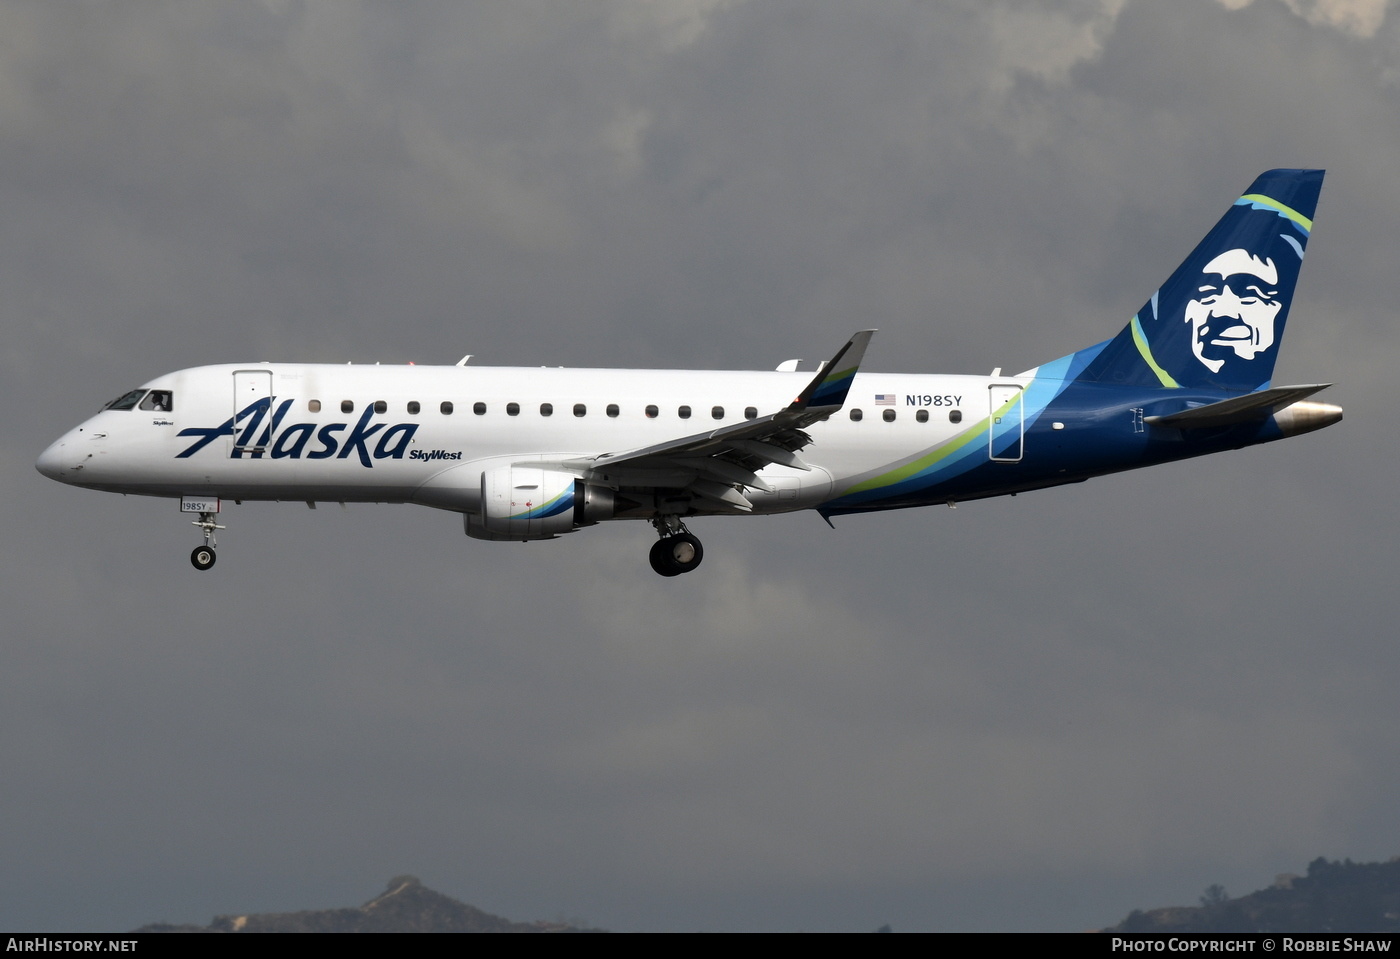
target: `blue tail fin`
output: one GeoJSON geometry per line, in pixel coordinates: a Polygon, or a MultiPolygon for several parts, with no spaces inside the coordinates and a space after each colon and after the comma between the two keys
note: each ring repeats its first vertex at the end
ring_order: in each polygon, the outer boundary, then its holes
{"type": "Polygon", "coordinates": [[[1324,176],[1322,170],[1273,170],[1260,175],[1117,337],[1079,355],[1088,362],[1078,380],[1144,386],[1207,388],[1235,392],[1250,392],[1269,386],[1324,176]]]}

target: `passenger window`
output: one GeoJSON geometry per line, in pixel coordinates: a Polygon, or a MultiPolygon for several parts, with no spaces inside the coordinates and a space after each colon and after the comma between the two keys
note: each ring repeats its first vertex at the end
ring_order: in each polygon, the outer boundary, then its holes
{"type": "Polygon", "coordinates": [[[724,418],[724,407],[720,406],[716,406],[712,408],[711,414],[713,419],[720,420],[724,418]]]}
{"type": "Polygon", "coordinates": [[[149,411],[168,412],[173,410],[173,395],[171,391],[153,390],[140,405],[141,410],[149,411]]]}
{"type": "Polygon", "coordinates": [[[454,404],[450,401],[442,401],[440,405],[440,412],[445,415],[449,415],[453,413],[454,409],[454,404]]]}
{"type": "Polygon", "coordinates": [[[321,411],[321,402],[317,399],[312,399],[308,401],[308,412],[317,413],[321,411]]]}
{"type": "Polygon", "coordinates": [[[618,417],[620,412],[618,404],[608,404],[606,408],[606,415],[610,417],[618,417]]]}
{"type": "Polygon", "coordinates": [[[883,418],[885,422],[894,422],[896,418],[896,411],[892,409],[887,409],[883,411],[883,418]]]}
{"type": "Polygon", "coordinates": [[[927,409],[919,409],[916,413],[916,421],[920,423],[924,423],[928,421],[929,417],[927,409]]]}
{"type": "Polygon", "coordinates": [[[382,400],[374,402],[374,412],[377,414],[382,414],[387,412],[387,403],[382,400]]]}
{"type": "Polygon", "coordinates": [[[678,416],[682,419],[688,419],[691,415],[691,408],[687,405],[683,405],[678,408],[678,416]]]}
{"type": "Polygon", "coordinates": [[[341,409],[342,413],[352,413],[354,409],[354,405],[353,401],[347,400],[343,400],[341,403],[341,409]]]}
{"type": "Polygon", "coordinates": [[[573,406],[573,415],[576,417],[581,417],[585,416],[587,411],[585,404],[580,403],[573,406]]]}
{"type": "Polygon", "coordinates": [[[540,415],[545,416],[551,416],[553,412],[553,405],[550,403],[542,403],[540,406],[540,415]]]}
{"type": "Polygon", "coordinates": [[[750,406],[745,408],[744,415],[746,419],[751,420],[757,418],[757,408],[750,406]]]}
{"type": "Polygon", "coordinates": [[[659,414],[659,410],[657,406],[653,405],[648,405],[645,409],[645,415],[649,418],[656,418],[659,414]]]}
{"type": "Polygon", "coordinates": [[[412,415],[418,415],[421,409],[419,401],[409,401],[407,404],[407,412],[412,415]]]}
{"type": "Polygon", "coordinates": [[[145,393],[145,389],[139,389],[126,393],[110,402],[103,407],[104,410],[114,410],[129,411],[135,407],[145,393]]]}
{"type": "Polygon", "coordinates": [[[851,420],[857,422],[861,421],[863,417],[863,413],[861,409],[857,408],[852,408],[849,415],[851,420]]]}
{"type": "Polygon", "coordinates": [[[479,402],[474,403],[473,412],[476,415],[484,415],[487,411],[487,405],[483,402],[477,401],[479,402]]]}
{"type": "Polygon", "coordinates": [[[949,421],[955,424],[960,423],[962,419],[962,414],[960,410],[954,409],[949,412],[949,421]]]}
{"type": "Polygon", "coordinates": [[[520,410],[519,404],[515,402],[511,402],[507,404],[506,411],[509,416],[515,416],[519,414],[520,410]]]}

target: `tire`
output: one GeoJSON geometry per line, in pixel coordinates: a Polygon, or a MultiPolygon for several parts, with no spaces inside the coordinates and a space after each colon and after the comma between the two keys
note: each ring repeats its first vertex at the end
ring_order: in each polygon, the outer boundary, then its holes
{"type": "Polygon", "coordinates": [[[202,571],[210,569],[215,563],[217,558],[214,549],[208,546],[195,547],[190,556],[191,562],[195,569],[202,571]]]}
{"type": "Polygon", "coordinates": [[[649,561],[654,571],[662,576],[669,577],[677,575],[682,571],[675,566],[670,557],[669,547],[669,540],[663,538],[652,545],[649,555],[649,561]]]}

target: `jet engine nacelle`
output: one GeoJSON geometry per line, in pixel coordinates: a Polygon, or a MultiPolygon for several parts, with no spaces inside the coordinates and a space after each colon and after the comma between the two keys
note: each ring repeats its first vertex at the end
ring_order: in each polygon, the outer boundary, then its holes
{"type": "Polygon", "coordinates": [[[518,541],[550,538],[612,517],[615,511],[614,491],[608,488],[589,484],[571,474],[553,470],[524,467],[504,467],[483,472],[481,478],[481,512],[465,514],[466,535],[479,539],[518,541]]]}

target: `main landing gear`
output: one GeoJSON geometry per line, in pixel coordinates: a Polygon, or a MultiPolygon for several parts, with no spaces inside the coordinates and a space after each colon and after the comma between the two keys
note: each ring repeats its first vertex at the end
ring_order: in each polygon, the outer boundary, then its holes
{"type": "Polygon", "coordinates": [[[702,562],[704,550],[701,543],[676,516],[672,515],[652,520],[653,525],[661,538],[652,546],[649,556],[650,563],[655,572],[663,576],[670,577],[694,570],[702,562]]]}
{"type": "Polygon", "coordinates": [[[192,525],[199,527],[203,532],[205,544],[195,548],[192,552],[190,557],[193,567],[201,571],[208,570],[215,564],[216,560],[214,531],[227,528],[216,523],[214,513],[202,512],[198,521],[192,521],[192,525]]]}

